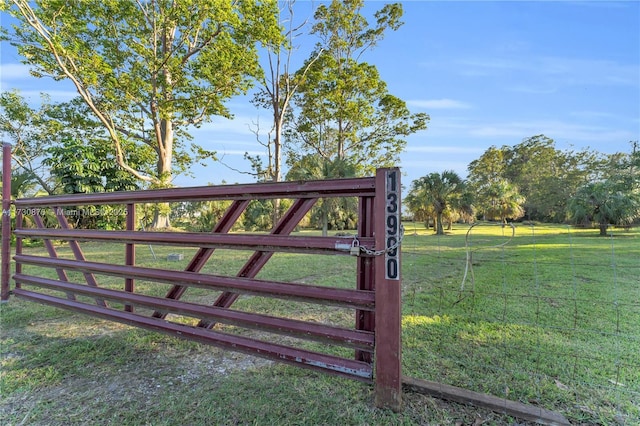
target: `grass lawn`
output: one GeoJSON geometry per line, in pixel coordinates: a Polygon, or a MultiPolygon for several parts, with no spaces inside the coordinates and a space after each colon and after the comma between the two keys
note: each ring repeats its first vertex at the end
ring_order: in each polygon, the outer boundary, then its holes
{"type": "MultiPolygon", "coordinates": [[[[402,248],[403,300],[403,374],[453,385],[559,411],[574,424],[640,425],[640,230],[614,230],[611,237],[598,237],[598,231],[558,226],[517,224],[513,238],[511,228],[492,225],[458,226],[444,236],[435,236],[421,225],[407,224],[402,248]]],[[[509,425],[526,423],[488,410],[405,392],[401,414],[374,408],[370,385],[292,367],[77,314],[14,298],[0,306],[0,424],[82,425],[93,424],[140,425],[285,424],[358,424],[509,425]]],[[[276,254],[257,278],[354,288],[355,261],[351,257],[276,254]]],[[[253,297],[241,297],[233,308],[347,326],[353,325],[352,311],[253,297]]],[[[137,265],[183,270],[196,249],[138,245],[137,265]],[[183,253],[184,261],[172,262],[165,260],[168,253],[183,253]]],[[[247,252],[217,251],[204,271],[233,276],[247,258],[247,252]]],[[[88,260],[124,262],[122,245],[80,243],[88,260]]],[[[137,281],[137,290],[146,294],[163,295],[167,286],[137,281]]],[[[189,289],[184,300],[213,301],[216,297],[203,290],[189,289]]],[[[122,280],[97,276],[99,284],[122,288],[122,280]]],[[[42,246],[25,249],[28,254],[46,254],[42,246]]],[[[66,245],[58,246],[60,256],[72,257],[66,245]]],[[[55,270],[45,272],[55,278],[55,270]]]]}

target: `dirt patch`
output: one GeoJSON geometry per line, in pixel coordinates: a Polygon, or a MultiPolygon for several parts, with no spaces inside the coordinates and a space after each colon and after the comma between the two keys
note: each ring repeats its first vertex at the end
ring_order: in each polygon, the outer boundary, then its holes
{"type": "MultiPolygon", "coordinates": [[[[233,353],[204,345],[192,351],[183,352],[171,350],[160,352],[140,354],[139,358],[123,365],[112,366],[97,365],[88,365],[74,376],[65,378],[56,385],[16,393],[0,402],[0,423],[4,425],[60,425],[85,424],[89,420],[95,424],[100,424],[102,418],[113,416],[109,412],[133,403],[142,407],[154,404],[162,400],[162,395],[168,392],[175,392],[184,387],[198,386],[204,381],[212,385],[235,372],[252,370],[271,365],[272,361],[238,353],[233,353]]],[[[12,354],[4,354],[5,359],[8,356],[20,356],[12,354]]]]}

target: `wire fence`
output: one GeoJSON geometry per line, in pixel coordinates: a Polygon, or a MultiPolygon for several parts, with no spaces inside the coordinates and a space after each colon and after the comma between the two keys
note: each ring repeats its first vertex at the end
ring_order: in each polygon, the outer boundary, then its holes
{"type": "Polygon", "coordinates": [[[528,224],[506,225],[490,223],[472,225],[459,225],[446,235],[438,236],[420,224],[407,225],[403,249],[404,311],[404,346],[405,372],[414,376],[527,403],[558,411],[577,424],[640,424],[640,231],[612,229],[608,236],[599,236],[597,230],[559,226],[528,224]]]}

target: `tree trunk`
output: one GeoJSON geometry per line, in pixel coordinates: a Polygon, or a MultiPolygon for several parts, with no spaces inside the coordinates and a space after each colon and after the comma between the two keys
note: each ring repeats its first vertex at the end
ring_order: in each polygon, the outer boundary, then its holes
{"type": "MultiPolygon", "coordinates": [[[[274,140],[273,138],[274,147],[273,158],[268,160],[274,165],[271,169],[271,178],[272,182],[276,183],[281,181],[281,158],[282,136],[282,127],[284,116],[286,106],[281,109],[279,107],[279,103],[274,103],[274,140]]],[[[280,199],[273,199],[273,211],[272,215],[273,225],[274,226],[278,223],[280,214],[280,199]]],[[[278,96],[275,100],[279,100],[279,86],[277,86],[278,92],[278,96]]]]}
{"type": "MultiPolygon", "coordinates": [[[[159,181],[158,188],[167,188],[171,186],[172,172],[172,165],[171,165],[173,154],[174,134],[174,130],[172,121],[168,119],[162,119],[160,122],[160,133],[155,137],[159,138],[158,143],[159,148],[158,151],[157,174],[159,181]]],[[[168,203],[156,204],[154,215],[154,219],[151,227],[158,229],[170,228],[170,208],[168,203]]]]}
{"type": "Polygon", "coordinates": [[[439,211],[437,214],[436,221],[436,225],[435,223],[436,229],[436,234],[439,235],[444,235],[444,232],[442,220],[443,220],[441,211],[440,213],[439,211]]]}
{"type": "Polygon", "coordinates": [[[273,200],[272,209],[273,209],[272,214],[272,226],[275,227],[275,226],[278,222],[280,218],[280,211],[279,213],[281,200],[279,199],[275,199],[273,200]]]}
{"type": "MultiPolygon", "coordinates": [[[[173,149],[175,136],[173,118],[174,120],[174,111],[160,111],[156,109],[156,104],[151,107],[154,117],[154,126],[156,129],[156,141],[157,145],[156,152],[158,153],[157,172],[158,185],[161,189],[171,187],[173,149]]],[[[164,84],[156,86],[156,94],[166,102],[172,102],[174,98],[172,91],[173,77],[171,69],[167,65],[163,65],[160,71],[163,76],[164,84]]],[[[154,215],[154,219],[152,224],[152,228],[162,229],[170,227],[170,208],[168,203],[156,204],[154,215]]],[[[168,55],[171,51],[177,30],[177,26],[168,26],[162,34],[161,45],[162,55],[168,55]]]]}
{"type": "Polygon", "coordinates": [[[323,207],[322,212],[322,236],[324,237],[328,236],[328,213],[323,207]]]}
{"type": "Polygon", "coordinates": [[[600,223],[599,226],[600,232],[600,236],[607,236],[608,223],[600,223]]]}
{"type": "Polygon", "coordinates": [[[160,229],[165,229],[171,227],[169,215],[165,213],[161,213],[168,204],[161,204],[163,205],[158,205],[154,213],[154,218],[152,223],[151,228],[160,229]]]}

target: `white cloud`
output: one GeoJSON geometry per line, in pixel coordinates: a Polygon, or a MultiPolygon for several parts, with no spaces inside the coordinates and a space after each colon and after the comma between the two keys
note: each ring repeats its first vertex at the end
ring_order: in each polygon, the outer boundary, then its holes
{"type": "Polygon", "coordinates": [[[521,86],[517,86],[507,87],[506,89],[514,92],[521,93],[537,95],[544,95],[553,94],[557,92],[557,88],[551,87],[535,86],[533,85],[529,86],[525,86],[519,85],[521,86]]]}
{"type": "Polygon", "coordinates": [[[576,111],[568,113],[570,116],[575,117],[586,119],[616,119],[621,118],[617,115],[612,113],[607,112],[591,111],[576,111]]]}
{"type": "Polygon", "coordinates": [[[422,100],[411,100],[407,101],[407,105],[428,109],[466,109],[471,108],[471,105],[465,102],[451,99],[443,98],[444,99],[422,100]]]}
{"type": "Polygon", "coordinates": [[[18,89],[19,93],[32,107],[41,104],[41,93],[48,95],[52,103],[65,102],[79,95],[73,85],[68,81],[56,82],[49,78],[37,78],[32,76],[29,72],[30,66],[18,63],[3,63],[0,69],[0,90],[5,91],[10,91],[14,89],[18,89]],[[58,89],[51,89],[55,87],[58,89]]]}

